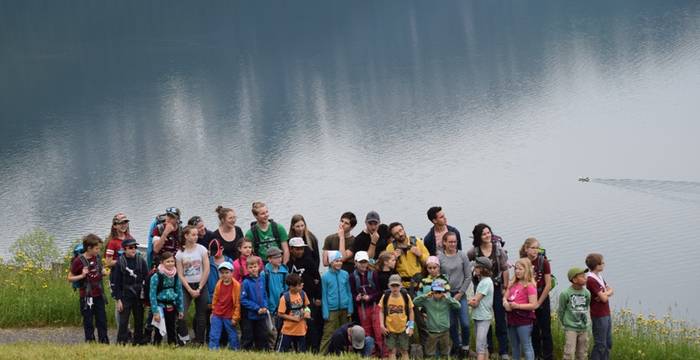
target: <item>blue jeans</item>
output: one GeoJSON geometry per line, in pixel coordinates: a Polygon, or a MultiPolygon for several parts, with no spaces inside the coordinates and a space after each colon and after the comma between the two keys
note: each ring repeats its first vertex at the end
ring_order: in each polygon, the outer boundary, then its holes
{"type": "Polygon", "coordinates": [[[365,340],[365,346],[363,350],[362,351],[362,356],[365,357],[371,357],[375,346],[375,340],[371,337],[366,335],[365,340]]]}
{"type": "MultiPolygon", "coordinates": [[[[503,355],[508,353],[508,333],[506,319],[506,312],[502,304],[503,296],[501,291],[503,286],[500,286],[494,287],[493,308],[493,312],[495,320],[495,329],[496,335],[499,345],[499,354],[503,355]]],[[[488,337],[488,344],[489,353],[493,353],[493,342],[491,334],[491,328],[489,328],[488,337]]]]}
{"type": "Polygon", "coordinates": [[[228,345],[230,349],[235,350],[239,349],[238,335],[237,334],[236,329],[233,325],[232,320],[214,315],[212,315],[211,318],[209,346],[209,349],[219,349],[220,343],[220,339],[222,331],[222,328],[226,330],[226,334],[228,335],[228,345]]]}
{"type": "MultiPolygon", "coordinates": [[[[452,345],[453,351],[457,350],[461,347],[464,346],[468,347],[470,343],[470,332],[469,325],[470,327],[469,308],[466,295],[463,295],[459,301],[461,305],[461,309],[454,309],[450,311],[450,337],[452,341],[452,345]],[[460,330],[461,332],[461,338],[460,335],[460,330]]],[[[442,356],[447,356],[447,354],[439,354],[442,356]]]]}
{"type": "Polygon", "coordinates": [[[531,323],[530,325],[512,326],[508,326],[508,332],[511,344],[512,353],[513,359],[518,360],[520,359],[520,351],[521,345],[526,360],[534,360],[534,351],[532,345],[531,337],[533,326],[531,323]]]}
{"type": "Polygon", "coordinates": [[[608,360],[610,355],[610,351],[612,348],[612,331],[611,316],[607,316],[603,317],[591,317],[594,342],[594,345],[590,357],[591,360],[608,360]]]}

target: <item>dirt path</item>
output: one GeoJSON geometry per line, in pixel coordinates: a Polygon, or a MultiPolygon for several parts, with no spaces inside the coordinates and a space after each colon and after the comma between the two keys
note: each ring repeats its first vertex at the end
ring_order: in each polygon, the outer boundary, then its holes
{"type": "MultiPolygon", "coordinates": [[[[0,344],[5,344],[19,342],[43,342],[67,344],[83,343],[84,339],[83,327],[50,327],[48,328],[24,328],[0,329],[0,344]]],[[[116,340],[116,329],[109,329],[109,338],[113,344],[116,340]]]]}

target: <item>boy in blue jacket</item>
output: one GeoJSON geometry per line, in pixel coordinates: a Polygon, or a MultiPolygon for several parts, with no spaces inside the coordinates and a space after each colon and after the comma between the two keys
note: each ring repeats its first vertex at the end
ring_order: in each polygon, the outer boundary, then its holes
{"type": "Polygon", "coordinates": [[[322,275],[322,314],[325,321],[321,345],[321,353],[324,354],[327,352],[330,340],[334,331],[348,321],[353,312],[353,301],[349,281],[349,274],[344,270],[342,270],[342,255],[337,251],[328,251],[328,257],[330,264],[328,271],[322,275]]]}
{"type": "MultiPolygon", "coordinates": [[[[268,300],[267,296],[265,278],[260,276],[259,257],[255,256],[249,256],[246,261],[246,265],[248,272],[248,276],[244,278],[241,293],[241,304],[246,310],[246,315],[249,321],[251,333],[254,340],[252,348],[258,350],[270,350],[269,341],[268,342],[271,318],[268,309],[268,300]]],[[[243,350],[251,350],[249,348],[243,350]]]]}
{"type": "Polygon", "coordinates": [[[268,261],[264,268],[264,275],[267,287],[268,303],[268,307],[274,326],[270,329],[269,336],[270,345],[274,350],[279,328],[276,326],[281,326],[281,321],[278,325],[277,312],[281,296],[288,289],[285,280],[288,273],[287,267],[282,262],[282,251],[276,247],[272,247],[268,249],[267,256],[268,261]]]}

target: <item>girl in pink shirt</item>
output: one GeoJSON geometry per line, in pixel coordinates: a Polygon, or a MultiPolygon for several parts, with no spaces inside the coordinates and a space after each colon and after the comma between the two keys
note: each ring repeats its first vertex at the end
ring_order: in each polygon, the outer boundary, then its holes
{"type": "Polygon", "coordinates": [[[537,290],[533,278],[531,261],[527,258],[520,258],[515,264],[514,276],[503,299],[503,305],[507,313],[508,333],[509,335],[513,359],[520,359],[520,350],[521,345],[526,360],[534,360],[534,352],[531,339],[532,330],[535,319],[535,310],[537,307],[537,290]]]}

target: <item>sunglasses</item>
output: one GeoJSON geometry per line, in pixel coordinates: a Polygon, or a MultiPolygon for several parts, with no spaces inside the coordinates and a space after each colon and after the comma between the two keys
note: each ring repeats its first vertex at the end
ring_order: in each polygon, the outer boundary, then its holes
{"type": "Polygon", "coordinates": [[[129,222],[129,220],[123,220],[121,221],[114,221],[114,224],[117,225],[128,224],[129,222]]]}
{"type": "Polygon", "coordinates": [[[136,249],[137,247],[132,245],[130,246],[126,246],[125,249],[136,249]]]}
{"type": "Polygon", "coordinates": [[[194,216],[188,221],[188,225],[195,226],[199,223],[202,222],[202,218],[199,216],[194,216]]]}
{"type": "Polygon", "coordinates": [[[400,286],[400,284],[391,284],[390,287],[396,287],[400,286]]]}

